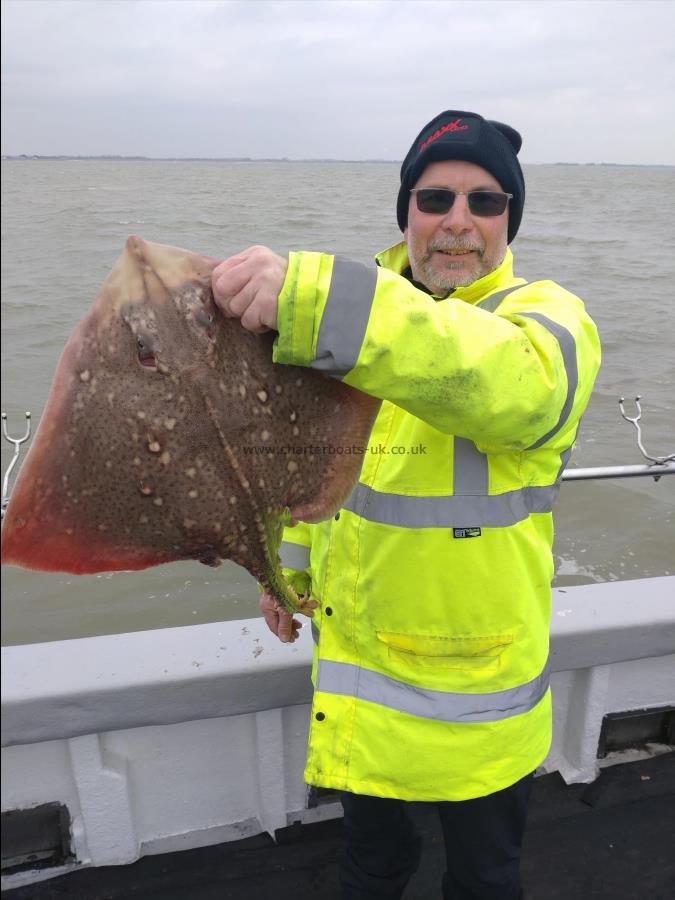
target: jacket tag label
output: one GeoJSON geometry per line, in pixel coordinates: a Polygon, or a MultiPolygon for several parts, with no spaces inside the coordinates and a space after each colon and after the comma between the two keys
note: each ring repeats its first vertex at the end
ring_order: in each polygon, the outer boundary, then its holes
{"type": "Polygon", "coordinates": [[[472,538],[481,536],[481,527],[457,527],[453,529],[453,538],[472,538]]]}

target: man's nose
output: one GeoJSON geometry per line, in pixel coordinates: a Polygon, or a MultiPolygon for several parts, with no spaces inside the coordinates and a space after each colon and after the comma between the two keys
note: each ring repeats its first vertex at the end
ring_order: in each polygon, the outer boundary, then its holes
{"type": "Polygon", "coordinates": [[[473,225],[473,219],[469,210],[467,197],[464,195],[457,195],[451,207],[441,220],[441,227],[446,230],[458,233],[469,230],[473,225]]]}

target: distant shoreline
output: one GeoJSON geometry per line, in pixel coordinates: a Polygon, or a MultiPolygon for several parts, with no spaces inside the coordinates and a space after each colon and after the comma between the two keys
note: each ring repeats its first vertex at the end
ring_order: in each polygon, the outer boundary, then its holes
{"type": "MultiPolygon", "coordinates": [[[[89,156],[57,155],[35,155],[21,154],[19,155],[4,155],[0,157],[2,161],[100,161],[197,162],[263,163],[288,163],[292,164],[305,163],[340,164],[391,164],[400,165],[401,160],[378,159],[349,159],[317,158],[295,159],[285,158],[217,157],[163,157],[104,155],[89,156]]],[[[567,166],[666,168],[674,168],[673,164],[608,163],[603,161],[582,163],[570,162],[542,163],[524,163],[525,166],[567,166]]]]}
{"type": "Polygon", "coordinates": [[[28,161],[39,160],[58,160],[125,161],[184,161],[207,162],[268,162],[301,163],[313,162],[324,163],[383,163],[400,164],[401,160],[373,159],[350,159],[314,158],[301,159],[279,158],[227,157],[162,157],[107,155],[89,156],[54,155],[3,155],[1,160],[24,160],[28,161]]]}

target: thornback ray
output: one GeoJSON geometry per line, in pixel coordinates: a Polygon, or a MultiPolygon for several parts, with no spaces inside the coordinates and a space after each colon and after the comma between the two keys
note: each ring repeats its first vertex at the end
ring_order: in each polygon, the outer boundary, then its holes
{"type": "Polygon", "coordinates": [[[41,421],[10,498],[2,531],[3,563],[39,570],[79,574],[141,569],[176,560],[194,559],[213,566],[228,558],[243,566],[288,609],[301,608],[302,602],[281,575],[278,551],[285,521],[317,522],[330,517],[342,504],[358,479],[365,447],[381,401],[309,369],[272,363],[273,334],[254,335],[217,309],[211,290],[211,273],[219,260],[132,237],[105,281],[96,300],[67,343],[60,360],[41,421]]]}

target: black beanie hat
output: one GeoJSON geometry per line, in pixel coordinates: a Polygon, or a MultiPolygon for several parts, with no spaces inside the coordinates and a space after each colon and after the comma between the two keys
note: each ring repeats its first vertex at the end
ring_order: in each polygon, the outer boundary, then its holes
{"type": "Polygon", "coordinates": [[[525,196],[524,178],[517,156],[522,143],[521,135],[513,128],[500,122],[487,120],[474,113],[459,111],[445,111],[437,116],[423,128],[413,143],[401,166],[401,183],[397,203],[397,220],[402,232],[407,224],[410,192],[426,167],[432,162],[444,160],[463,160],[477,164],[492,174],[505,192],[514,194],[509,203],[508,234],[508,244],[515,238],[521,221],[525,196]]]}

